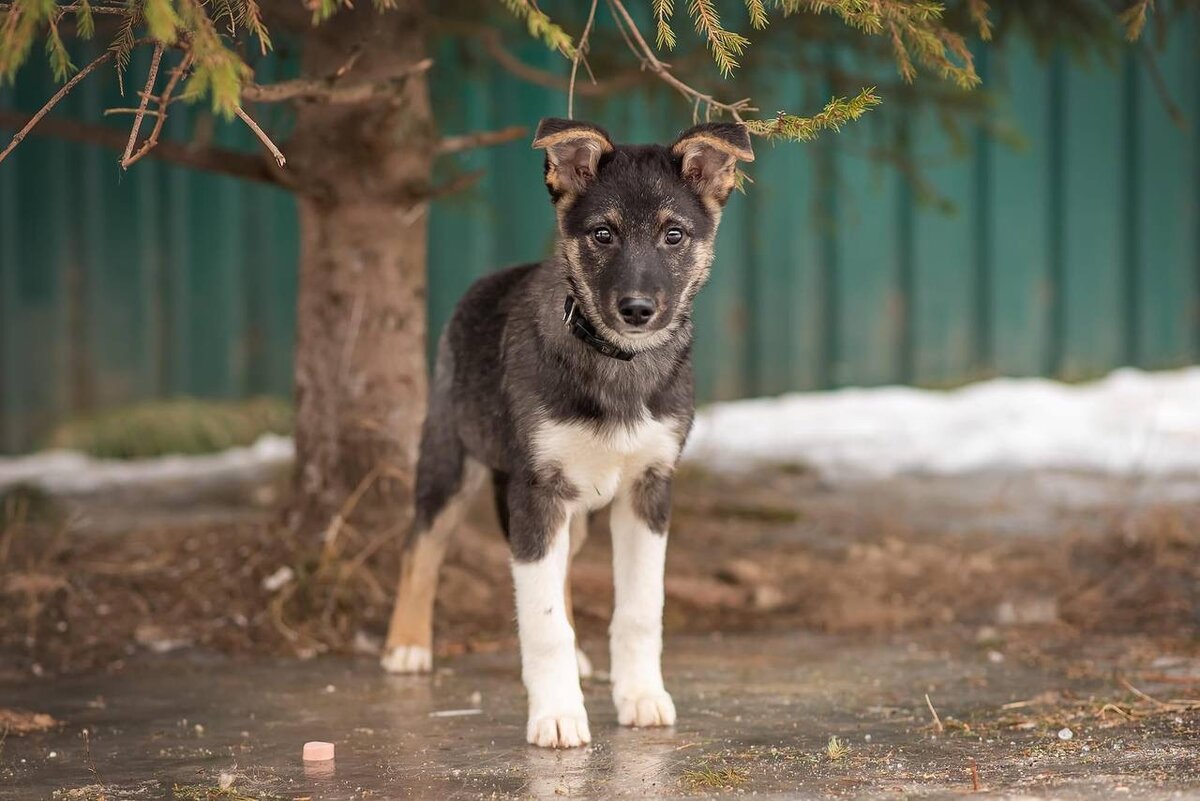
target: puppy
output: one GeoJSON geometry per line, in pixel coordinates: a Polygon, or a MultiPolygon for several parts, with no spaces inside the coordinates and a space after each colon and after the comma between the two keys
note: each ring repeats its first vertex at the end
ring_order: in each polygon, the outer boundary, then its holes
{"type": "Polygon", "coordinates": [[[501,271],[476,281],[461,299],[440,341],[418,460],[414,526],[404,547],[397,599],[382,661],[388,672],[409,673],[431,670],[432,615],[439,567],[450,535],[459,523],[471,493],[490,475],[499,517],[511,549],[523,678],[528,696],[527,741],[537,746],[561,748],[585,745],[592,740],[579,679],[591,669],[576,647],[568,575],[570,563],[586,537],[588,513],[610,503],[616,603],[610,629],[612,693],[621,725],[673,726],[677,713],[661,674],[664,573],[672,475],[693,419],[692,303],[709,276],[721,211],[736,182],[736,162],[754,160],[746,128],[734,123],[698,124],[669,145],[615,145],[603,129],[583,122],[546,118],[539,126],[532,146],[545,150],[544,176],[559,224],[554,255],[545,261],[501,271]]]}

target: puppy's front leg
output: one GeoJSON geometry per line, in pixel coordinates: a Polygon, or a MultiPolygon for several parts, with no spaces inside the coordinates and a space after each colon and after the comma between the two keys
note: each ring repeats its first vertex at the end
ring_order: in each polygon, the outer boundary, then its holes
{"type": "MultiPolygon", "coordinates": [[[[569,517],[561,503],[542,498],[512,498],[513,513],[511,530],[514,580],[523,678],[528,695],[529,710],[527,737],[529,743],[543,747],[561,748],[581,746],[590,742],[591,738],[581,690],[574,632],[568,620],[564,594],[570,550],[569,517]]],[[[531,490],[523,486],[518,492],[531,490]]]]}
{"type": "Polygon", "coordinates": [[[613,696],[620,724],[640,727],[673,725],[677,715],[671,697],[665,690],[661,672],[662,620],[664,601],[664,576],[669,508],[669,478],[651,469],[628,490],[620,493],[614,502],[611,515],[615,601],[610,633],[611,669],[613,696]]]}

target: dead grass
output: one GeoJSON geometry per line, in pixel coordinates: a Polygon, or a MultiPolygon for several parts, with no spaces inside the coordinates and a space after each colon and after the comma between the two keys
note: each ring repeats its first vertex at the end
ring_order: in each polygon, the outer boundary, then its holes
{"type": "Polygon", "coordinates": [[[725,766],[717,767],[705,766],[685,769],[680,776],[680,781],[684,788],[690,791],[713,790],[727,790],[739,788],[747,782],[749,778],[748,773],[744,769],[725,766]]]}
{"type": "Polygon", "coordinates": [[[181,785],[177,784],[172,786],[172,798],[182,801],[282,801],[283,797],[278,795],[258,793],[248,794],[234,787],[224,788],[213,785],[181,785]]]}
{"type": "Polygon", "coordinates": [[[830,737],[826,747],[826,754],[830,761],[836,762],[840,760],[850,752],[850,748],[848,744],[835,735],[830,737]]]}
{"type": "MultiPolygon", "coordinates": [[[[668,568],[666,626],[669,632],[798,628],[838,633],[889,632],[952,623],[995,626],[998,606],[1031,598],[1050,611],[1065,637],[1121,632],[1195,639],[1200,633],[1200,508],[1165,508],[1115,515],[1104,534],[1065,533],[1034,537],[933,535],[907,526],[899,516],[870,510],[811,487],[811,476],[782,474],[768,480],[715,478],[700,474],[679,483],[668,568]]],[[[0,535],[0,648],[52,672],[77,671],[125,658],[129,645],[156,650],[194,644],[229,652],[270,652],[296,655],[373,650],[386,628],[398,565],[400,528],[367,531],[345,524],[323,545],[299,540],[271,523],[131,529],[115,537],[70,528],[66,518],[34,519],[26,502],[12,501],[0,535]],[[275,589],[264,587],[264,579],[286,566],[294,577],[275,589]]],[[[506,544],[495,529],[489,505],[483,502],[449,551],[439,590],[437,646],[441,655],[511,646],[515,636],[506,544]]],[[[582,640],[604,637],[612,604],[611,557],[603,519],[598,519],[572,574],[582,640]]],[[[1018,627],[1000,627],[992,636],[1007,640],[1018,627]]]]}
{"type": "Polygon", "coordinates": [[[10,709],[0,708],[0,732],[19,735],[23,735],[51,730],[60,725],[58,721],[49,714],[10,709]]]}

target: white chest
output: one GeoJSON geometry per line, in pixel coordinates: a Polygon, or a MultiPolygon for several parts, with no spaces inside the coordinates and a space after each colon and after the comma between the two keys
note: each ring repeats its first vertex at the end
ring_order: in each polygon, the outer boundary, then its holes
{"type": "Polygon", "coordinates": [[[539,427],[534,436],[534,454],[539,466],[556,465],[578,492],[578,504],[587,510],[606,505],[622,487],[633,482],[651,466],[673,467],[679,453],[680,445],[676,421],[672,419],[656,420],[647,416],[633,425],[599,427],[579,422],[546,422],[539,427]]]}

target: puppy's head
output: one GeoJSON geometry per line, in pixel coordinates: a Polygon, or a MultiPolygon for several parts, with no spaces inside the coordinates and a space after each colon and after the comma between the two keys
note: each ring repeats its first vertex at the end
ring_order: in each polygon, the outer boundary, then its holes
{"type": "Polygon", "coordinates": [[[614,145],[605,131],[592,124],[560,119],[544,119],[539,126],[532,146],[546,150],[545,180],[558,215],[561,262],[569,287],[589,319],[611,341],[633,351],[648,349],[664,341],[690,315],[693,298],[707,280],[713,256],[713,244],[722,209],[735,185],[737,161],[754,160],[746,127],[732,123],[703,124],[687,130],[672,145],[614,145]]]}

